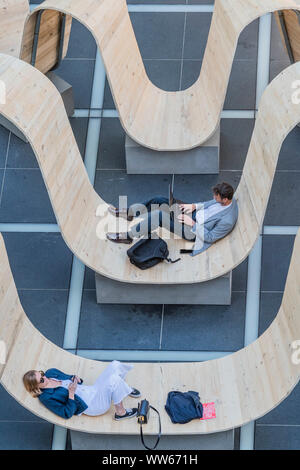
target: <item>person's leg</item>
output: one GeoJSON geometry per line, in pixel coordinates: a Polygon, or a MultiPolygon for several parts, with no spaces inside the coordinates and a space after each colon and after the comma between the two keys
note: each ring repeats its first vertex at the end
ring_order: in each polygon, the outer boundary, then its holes
{"type": "Polygon", "coordinates": [[[196,236],[194,232],[192,232],[192,227],[186,225],[182,225],[182,238],[188,241],[195,242],[196,236]]]}
{"type": "Polygon", "coordinates": [[[146,237],[147,236],[149,237],[154,230],[161,226],[165,226],[169,223],[166,221],[170,220],[170,216],[167,212],[160,210],[155,210],[150,212],[137,224],[131,227],[128,233],[129,237],[133,239],[134,238],[146,237]]]}
{"type": "Polygon", "coordinates": [[[148,200],[143,203],[147,208],[148,212],[151,211],[151,206],[167,205],[167,206],[169,205],[169,201],[168,198],[161,196],[156,196],[148,200]]]}
{"type": "Polygon", "coordinates": [[[126,207],[126,203],[122,205],[122,200],[120,207],[115,207],[111,205],[108,207],[108,211],[117,217],[121,217],[127,219],[128,221],[132,221],[134,217],[142,216],[146,214],[151,211],[154,206],[154,210],[162,206],[163,208],[167,207],[168,209],[169,202],[168,198],[161,196],[156,196],[152,198],[141,203],[135,203],[129,206],[131,207],[126,207]]]}
{"type": "Polygon", "coordinates": [[[116,413],[119,416],[124,416],[126,414],[126,410],[123,405],[122,401],[118,404],[114,404],[116,413]]]}
{"type": "Polygon", "coordinates": [[[152,198],[141,203],[136,203],[131,205],[128,209],[128,215],[134,217],[139,217],[156,210],[160,207],[161,205],[163,210],[167,210],[168,206],[169,206],[169,202],[168,198],[161,196],[156,196],[152,198]]]}
{"type": "Polygon", "coordinates": [[[115,406],[121,403],[123,399],[127,397],[131,393],[132,389],[125,381],[124,379],[123,379],[119,376],[116,375],[111,377],[112,400],[115,406]]]}
{"type": "MultiPolygon", "coordinates": [[[[88,408],[85,413],[86,414],[92,416],[100,415],[105,413],[110,409],[112,400],[116,408],[116,415],[121,416],[127,414],[127,418],[131,416],[130,412],[124,408],[122,400],[129,395],[134,397],[133,393],[136,389],[129,386],[124,380],[126,375],[133,367],[133,365],[125,363],[121,363],[118,361],[112,361],[98,377],[92,386],[87,386],[90,390],[89,399],[85,401],[89,404],[88,408]]],[[[136,394],[137,398],[141,394],[136,394]]]]}
{"type": "Polygon", "coordinates": [[[115,415],[115,419],[120,420],[118,419],[130,418],[136,416],[137,412],[137,408],[125,408],[123,404],[123,399],[131,394],[132,389],[120,376],[112,377],[112,400],[114,404],[116,412],[115,415]]]}
{"type": "Polygon", "coordinates": [[[150,207],[159,202],[161,202],[160,209],[152,210],[143,215],[141,221],[131,227],[128,233],[116,234],[107,234],[108,239],[115,242],[121,242],[132,243],[134,238],[146,237],[150,237],[151,233],[159,227],[162,227],[184,239],[191,241],[195,241],[195,236],[190,227],[183,224],[172,216],[168,205],[163,202],[167,199],[159,198],[154,198],[147,203],[151,202],[150,207]]]}
{"type": "Polygon", "coordinates": [[[136,238],[150,236],[152,232],[158,228],[158,227],[162,227],[182,238],[187,240],[194,241],[195,239],[195,234],[191,231],[191,227],[183,224],[179,221],[170,216],[170,213],[161,210],[157,210],[150,213],[140,222],[131,228],[128,234],[130,238],[136,238]]]}

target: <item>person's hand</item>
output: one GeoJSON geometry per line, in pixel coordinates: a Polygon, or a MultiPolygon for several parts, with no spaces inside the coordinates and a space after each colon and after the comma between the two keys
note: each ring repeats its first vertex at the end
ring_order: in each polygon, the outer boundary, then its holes
{"type": "Polygon", "coordinates": [[[75,382],[76,380],[77,383],[81,383],[81,378],[75,375],[72,377],[72,381],[75,382]]]}
{"type": "Polygon", "coordinates": [[[69,398],[74,399],[74,395],[77,387],[77,381],[73,381],[69,386],[68,388],[69,392],[69,398]]]}
{"type": "Polygon", "coordinates": [[[195,204],[181,204],[179,205],[180,209],[184,212],[182,213],[188,214],[193,212],[196,208],[195,204]]]}
{"type": "Polygon", "coordinates": [[[192,227],[195,223],[192,218],[185,214],[179,214],[177,217],[178,220],[184,224],[192,227]]]}

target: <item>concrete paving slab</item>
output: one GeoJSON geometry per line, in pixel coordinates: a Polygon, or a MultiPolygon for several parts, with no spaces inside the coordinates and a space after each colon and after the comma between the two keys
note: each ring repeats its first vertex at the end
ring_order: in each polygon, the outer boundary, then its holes
{"type": "MultiPolygon", "coordinates": [[[[234,447],[234,435],[233,431],[228,431],[222,433],[193,436],[180,435],[172,436],[162,436],[156,450],[217,450],[232,450],[234,447]]],[[[72,450],[145,450],[142,444],[139,436],[127,435],[129,436],[101,435],[92,435],[71,431],[72,450]]],[[[152,436],[146,436],[145,439],[147,447],[155,446],[156,438],[152,436]]]]}
{"type": "Polygon", "coordinates": [[[72,255],[62,238],[60,233],[3,233],[6,247],[13,275],[18,289],[68,289],[69,287],[72,259],[72,255]]]}
{"type": "Polygon", "coordinates": [[[150,284],[134,284],[119,282],[97,274],[95,275],[96,283],[96,287],[97,303],[102,304],[120,303],[121,304],[164,304],[211,305],[231,305],[232,272],[213,280],[201,283],[191,284],[160,285],[150,284]]]}
{"type": "Polygon", "coordinates": [[[220,138],[220,125],[214,135],[207,141],[200,146],[186,151],[160,152],[142,146],[137,143],[127,135],[125,141],[126,169],[128,174],[219,174],[220,138]]]}
{"type": "Polygon", "coordinates": [[[96,302],[96,291],[84,291],[83,296],[81,310],[81,314],[77,347],[80,349],[158,349],[160,341],[162,314],[162,306],[158,305],[123,305],[119,304],[99,305],[96,302]]]}
{"type": "Polygon", "coordinates": [[[207,305],[203,306],[181,305],[174,306],[170,305],[165,305],[164,312],[161,347],[164,350],[187,350],[210,351],[235,351],[243,347],[245,319],[246,298],[245,293],[232,293],[232,304],[229,306],[217,306],[207,305]]]}

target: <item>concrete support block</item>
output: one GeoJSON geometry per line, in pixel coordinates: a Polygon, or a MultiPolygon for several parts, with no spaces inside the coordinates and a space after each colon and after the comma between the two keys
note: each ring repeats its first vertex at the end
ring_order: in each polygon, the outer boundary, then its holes
{"type": "MultiPolygon", "coordinates": [[[[66,110],[67,114],[70,118],[74,113],[74,102],[72,86],[60,77],[53,72],[49,71],[46,75],[52,82],[56,87],[60,93],[62,97],[66,110]]],[[[26,143],[28,143],[27,139],[21,131],[17,127],[4,117],[5,116],[0,115],[0,124],[26,143]]]]}
{"type": "Polygon", "coordinates": [[[68,116],[71,117],[74,113],[75,106],[74,104],[73,91],[72,86],[60,77],[53,72],[51,71],[46,74],[46,75],[55,86],[60,93],[62,97],[65,107],[68,116]]]}
{"type": "Polygon", "coordinates": [[[163,152],[153,150],[142,146],[137,143],[128,136],[126,136],[125,144],[126,164],[128,174],[219,174],[220,138],[220,125],[216,132],[209,140],[199,147],[187,151],[163,152]]]}
{"type": "Polygon", "coordinates": [[[97,303],[104,304],[108,303],[125,304],[171,304],[204,305],[231,305],[232,276],[232,272],[215,279],[201,283],[191,284],[158,285],[152,284],[141,284],[125,283],[113,280],[98,274],[95,275],[96,287],[97,303]]]}
{"type": "MultiPolygon", "coordinates": [[[[161,439],[156,450],[230,450],[234,450],[234,430],[224,432],[201,435],[162,435],[161,439]]],[[[71,431],[71,436],[72,450],[145,450],[141,442],[139,435],[121,435],[89,434],[75,431],[71,431]]],[[[156,436],[145,436],[145,442],[147,446],[152,447],[156,443],[156,436]]],[[[146,433],[146,426],[144,426],[143,432],[146,433]]]]}
{"type": "Polygon", "coordinates": [[[8,120],[2,115],[0,115],[0,125],[7,129],[7,130],[11,132],[26,143],[28,143],[28,141],[24,135],[12,122],[8,120]]]}

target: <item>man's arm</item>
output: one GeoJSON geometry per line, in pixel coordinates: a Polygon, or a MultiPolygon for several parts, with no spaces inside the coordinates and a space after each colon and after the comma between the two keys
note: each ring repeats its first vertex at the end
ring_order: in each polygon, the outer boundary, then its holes
{"type": "Polygon", "coordinates": [[[189,204],[181,204],[180,207],[181,208],[183,209],[185,213],[190,213],[196,210],[204,209],[204,204],[208,205],[208,206],[215,202],[215,200],[213,199],[208,201],[195,203],[189,204]]]}
{"type": "Polygon", "coordinates": [[[196,204],[181,204],[179,205],[180,209],[184,212],[182,213],[188,214],[193,212],[196,208],[196,204]]]}
{"type": "Polygon", "coordinates": [[[216,202],[215,199],[211,199],[211,200],[200,202],[194,204],[197,211],[201,209],[204,210],[205,207],[209,207],[211,205],[216,202]],[[205,205],[207,206],[204,206],[205,205]]]}
{"type": "Polygon", "coordinates": [[[212,228],[214,229],[208,230],[204,225],[198,226],[200,224],[196,224],[196,234],[203,242],[208,243],[214,243],[220,239],[224,238],[232,229],[234,225],[230,223],[221,220],[212,228]]]}

